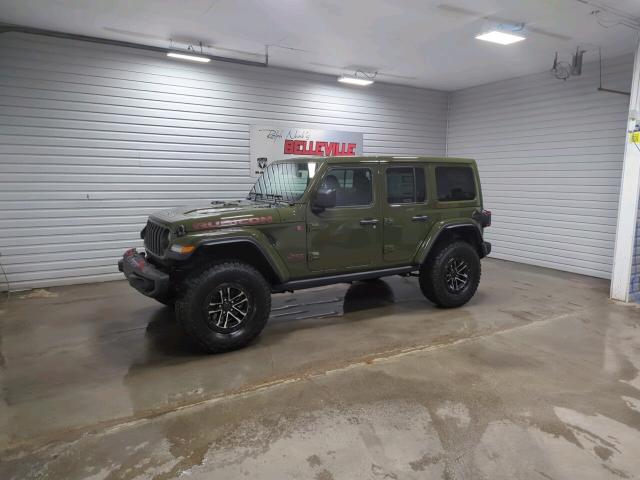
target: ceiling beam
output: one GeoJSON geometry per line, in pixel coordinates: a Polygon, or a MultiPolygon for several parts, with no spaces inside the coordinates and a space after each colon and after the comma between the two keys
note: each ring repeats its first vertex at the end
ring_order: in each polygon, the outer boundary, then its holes
{"type": "MultiPolygon", "coordinates": [[[[120,47],[129,48],[161,53],[165,54],[177,50],[155,46],[99,37],[76,34],[16,25],[6,24],[0,24],[0,34],[9,33],[21,33],[67,39],[120,47]]],[[[211,60],[251,66],[264,67],[268,67],[268,61],[265,56],[265,61],[261,62],[220,56],[202,54],[211,60]]],[[[186,54],[194,52],[185,51],[186,54]]]]}

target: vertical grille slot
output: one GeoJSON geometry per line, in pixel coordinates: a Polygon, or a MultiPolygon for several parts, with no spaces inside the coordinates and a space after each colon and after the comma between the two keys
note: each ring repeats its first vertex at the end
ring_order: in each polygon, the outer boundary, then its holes
{"type": "Polygon", "coordinates": [[[149,220],[147,224],[144,242],[145,248],[152,253],[158,256],[162,256],[168,245],[169,229],[149,220]]]}

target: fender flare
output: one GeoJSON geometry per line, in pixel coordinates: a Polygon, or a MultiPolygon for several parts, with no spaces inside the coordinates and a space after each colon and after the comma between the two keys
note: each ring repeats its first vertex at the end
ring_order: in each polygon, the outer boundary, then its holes
{"type": "Polygon", "coordinates": [[[249,236],[232,236],[215,239],[209,239],[201,241],[197,245],[196,251],[202,247],[235,244],[249,244],[256,248],[267,262],[275,274],[280,283],[285,282],[288,278],[288,274],[284,266],[280,261],[275,251],[271,252],[266,249],[261,243],[254,238],[249,236]]]}
{"type": "MultiPolygon", "coordinates": [[[[421,265],[426,259],[432,248],[443,233],[457,229],[466,228],[464,229],[473,228],[475,239],[479,248],[483,245],[483,239],[481,230],[477,223],[473,221],[464,220],[462,221],[454,221],[438,225],[437,223],[429,233],[416,253],[415,260],[416,264],[421,265]]],[[[483,254],[479,251],[481,258],[483,254]]]]}

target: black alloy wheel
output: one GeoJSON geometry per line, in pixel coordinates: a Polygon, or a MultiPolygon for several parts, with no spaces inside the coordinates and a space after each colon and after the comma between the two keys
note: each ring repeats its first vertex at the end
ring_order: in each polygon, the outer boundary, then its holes
{"type": "Polygon", "coordinates": [[[448,291],[455,294],[459,293],[466,288],[469,283],[469,265],[463,258],[457,257],[450,257],[445,266],[445,280],[448,291]]]}
{"type": "Polygon", "coordinates": [[[252,304],[250,295],[241,285],[233,283],[223,283],[216,288],[207,298],[205,302],[205,306],[208,324],[211,329],[223,333],[228,333],[236,330],[240,328],[249,316],[252,304]]]}

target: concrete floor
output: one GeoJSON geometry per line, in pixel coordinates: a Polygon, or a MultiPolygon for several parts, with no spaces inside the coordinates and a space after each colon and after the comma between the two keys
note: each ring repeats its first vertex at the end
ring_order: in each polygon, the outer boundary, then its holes
{"type": "Polygon", "coordinates": [[[181,335],[171,311],[118,282],[50,289],[48,293],[16,294],[0,310],[2,404],[0,408],[0,479],[170,479],[361,479],[599,479],[640,478],[640,308],[609,302],[607,281],[488,259],[478,295],[465,307],[457,310],[436,310],[421,295],[415,279],[392,278],[379,282],[330,287],[275,296],[272,318],[258,342],[243,350],[214,357],[201,354],[181,335]]]}

